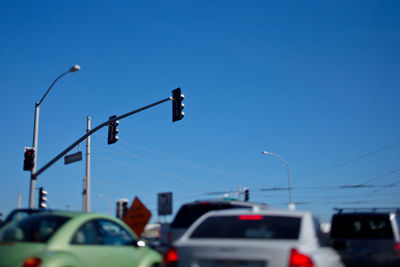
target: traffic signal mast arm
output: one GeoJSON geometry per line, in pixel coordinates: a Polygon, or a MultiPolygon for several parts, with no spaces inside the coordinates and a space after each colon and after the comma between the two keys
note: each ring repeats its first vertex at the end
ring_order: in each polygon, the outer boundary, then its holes
{"type": "Polygon", "coordinates": [[[40,169],[34,173],[32,175],[35,180],[38,176],[46,170],[52,165],[65,155],[71,150],[83,141],[89,136],[105,126],[107,126],[110,124],[139,112],[140,112],[173,99],[172,97],[169,97],[164,99],[146,106],[132,111],[127,113],[120,116],[111,117],[106,121],[89,131],[75,142],[59,154],[49,162],[40,169]]]}

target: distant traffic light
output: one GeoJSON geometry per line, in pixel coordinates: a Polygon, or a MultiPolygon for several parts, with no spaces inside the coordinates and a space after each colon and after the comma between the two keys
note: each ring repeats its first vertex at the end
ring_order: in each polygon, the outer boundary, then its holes
{"type": "Polygon", "coordinates": [[[173,100],[172,106],[173,110],[172,111],[172,121],[174,122],[180,120],[184,117],[184,111],[183,113],[184,105],[182,102],[184,98],[184,96],[185,95],[181,94],[181,89],[179,88],[172,90],[172,102],[173,100]]]}
{"type": "Polygon", "coordinates": [[[249,199],[249,189],[247,188],[242,189],[244,190],[244,201],[246,201],[246,203],[249,199]]]}
{"type": "Polygon", "coordinates": [[[117,128],[118,124],[119,126],[119,121],[115,120],[116,116],[117,115],[112,115],[114,116],[109,117],[109,121],[108,138],[108,144],[112,144],[117,142],[119,139],[119,137],[117,135],[119,131],[117,128]]]}
{"type": "Polygon", "coordinates": [[[124,201],[122,204],[122,219],[124,219],[128,211],[128,201],[124,201]]]}
{"type": "Polygon", "coordinates": [[[24,150],[24,163],[23,170],[30,171],[32,170],[34,166],[35,152],[34,148],[30,147],[25,147],[24,150]]]}
{"type": "Polygon", "coordinates": [[[39,209],[46,209],[47,207],[47,197],[46,197],[48,193],[49,192],[45,191],[43,187],[40,187],[39,190],[39,201],[38,205],[39,209]]]}
{"type": "Polygon", "coordinates": [[[120,199],[116,201],[117,208],[116,211],[116,217],[121,219],[122,220],[126,214],[128,210],[128,199],[120,199]]]}

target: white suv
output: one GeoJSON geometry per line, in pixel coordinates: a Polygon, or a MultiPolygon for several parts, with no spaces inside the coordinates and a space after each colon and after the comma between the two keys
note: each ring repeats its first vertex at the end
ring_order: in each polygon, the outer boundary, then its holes
{"type": "Polygon", "coordinates": [[[263,209],[255,208],[253,209],[234,209],[209,212],[197,220],[174,245],[166,255],[165,259],[167,264],[181,266],[211,267],[218,266],[227,266],[234,267],[241,266],[264,267],[302,267],[338,267],[343,266],[340,260],[340,256],[330,247],[321,247],[318,239],[317,226],[311,213],[298,211],[263,209]]]}

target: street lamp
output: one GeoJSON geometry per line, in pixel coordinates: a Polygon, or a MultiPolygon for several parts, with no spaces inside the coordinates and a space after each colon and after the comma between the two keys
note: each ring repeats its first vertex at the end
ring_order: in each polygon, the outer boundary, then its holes
{"type": "Polygon", "coordinates": [[[274,156],[278,158],[287,166],[288,172],[288,181],[289,197],[289,201],[288,208],[291,210],[295,210],[295,205],[292,201],[292,190],[290,178],[290,167],[287,161],[284,160],[280,155],[270,152],[266,151],[262,151],[262,154],[270,155],[274,156]]]}
{"type": "Polygon", "coordinates": [[[74,65],[67,71],[58,76],[52,83],[41,99],[40,101],[35,103],[34,127],[33,136],[33,148],[35,152],[34,162],[33,167],[31,170],[30,189],[29,206],[30,210],[34,208],[34,196],[36,183],[36,179],[34,175],[36,171],[36,166],[38,151],[38,135],[39,119],[39,115],[40,105],[43,101],[54,85],[60,78],[67,74],[71,72],[75,72],[80,70],[80,66],[78,65],[74,65]]]}

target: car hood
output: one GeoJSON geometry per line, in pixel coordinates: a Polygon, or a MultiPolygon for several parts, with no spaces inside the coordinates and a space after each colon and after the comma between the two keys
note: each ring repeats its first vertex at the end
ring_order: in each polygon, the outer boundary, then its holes
{"type": "Polygon", "coordinates": [[[46,245],[42,244],[23,242],[0,242],[0,266],[22,266],[23,261],[28,258],[41,253],[45,250],[46,245]]]}

